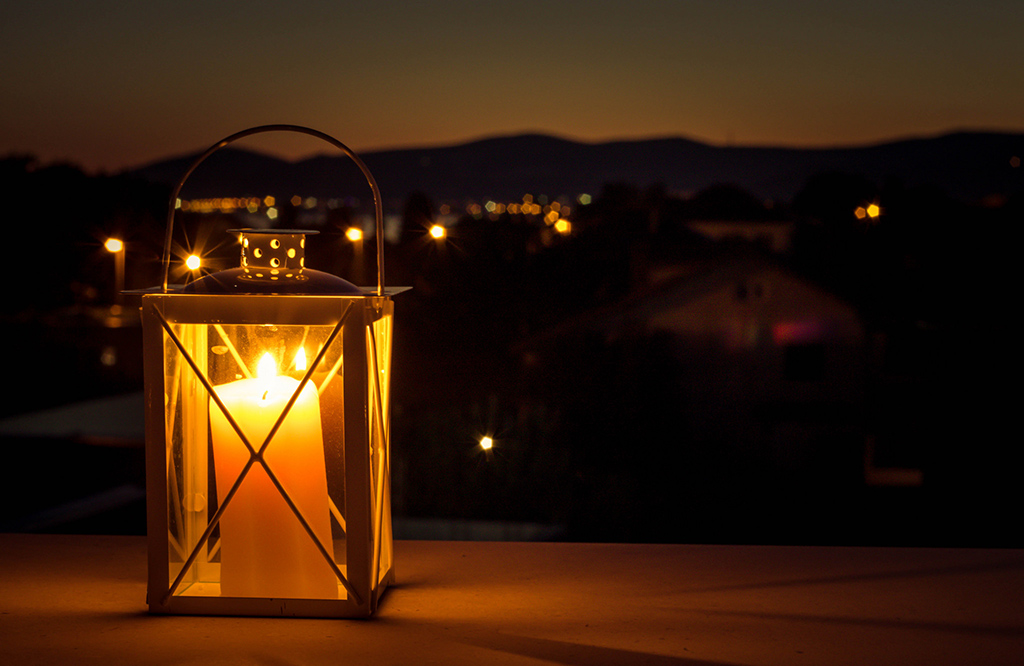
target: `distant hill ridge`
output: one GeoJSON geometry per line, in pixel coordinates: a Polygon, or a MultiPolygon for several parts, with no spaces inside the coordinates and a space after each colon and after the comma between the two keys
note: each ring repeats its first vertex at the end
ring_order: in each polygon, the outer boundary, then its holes
{"type": "MultiPolygon", "coordinates": [[[[894,181],[910,186],[935,186],[953,198],[971,202],[992,196],[1013,196],[1024,192],[1024,133],[956,132],[934,137],[908,139],[862,146],[827,148],[801,148],[711,145],[684,138],[665,138],[597,143],[583,143],[541,134],[492,137],[452,146],[377,151],[359,154],[374,175],[388,207],[399,207],[410,192],[421,191],[437,201],[519,200],[526,193],[573,197],[581,193],[597,193],[607,183],[630,183],[642,188],[660,183],[670,192],[689,193],[720,183],[733,183],[764,199],[790,201],[812,175],[824,172],[842,172],[864,176],[878,183],[894,181]]],[[[344,155],[324,154],[294,162],[231,146],[214,154],[190,177],[182,196],[300,196],[369,198],[369,190],[355,166],[344,155]]],[[[197,153],[154,162],[126,173],[156,182],[175,184],[197,153]]]]}

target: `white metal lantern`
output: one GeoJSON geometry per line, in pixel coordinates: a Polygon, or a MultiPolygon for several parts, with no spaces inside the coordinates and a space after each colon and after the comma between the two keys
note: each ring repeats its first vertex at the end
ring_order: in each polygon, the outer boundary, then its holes
{"type": "Polygon", "coordinates": [[[372,614],[394,575],[390,506],[389,433],[389,393],[394,295],[403,289],[384,289],[382,206],[376,183],[363,162],[341,142],[315,130],[287,124],[252,128],[219,141],[193,163],[172,193],[165,241],[163,286],[142,294],[145,375],[149,567],[148,604],[153,613],[358,617],[372,614]],[[300,132],[326,140],[353,159],[370,183],[376,206],[378,283],[376,289],[358,287],[338,277],[304,267],[305,238],[312,232],[297,230],[241,230],[242,260],[238,268],[211,274],[184,287],[168,286],[171,241],[177,197],[190,173],[213,152],[245,136],[268,131],[300,132]]]}

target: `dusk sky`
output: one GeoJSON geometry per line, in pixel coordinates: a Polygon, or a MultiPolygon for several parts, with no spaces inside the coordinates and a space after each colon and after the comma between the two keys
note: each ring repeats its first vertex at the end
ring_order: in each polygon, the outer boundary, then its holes
{"type": "MultiPolygon", "coordinates": [[[[31,153],[43,161],[68,160],[91,170],[113,171],[204,148],[237,130],[266,123],[301,124],[325,131],[359,151],[456,143],[492,135],[537,131],[585,141],[682,135],[715,144],[820,146],[858,144],[965,129],[1024,131],[1024,4],[1020,0],[903,2],[823,2],[640,0],[629,1],[449,0],[444,2],[382,1],[351,3],[312,0],[203,2],[191,0],[36,0],[4,3],[0,11],[0,154],[31,153]]],[[[332,150],[307,136],[288,134],[251,140],[246,146],[294,158],[332,150]]]]}

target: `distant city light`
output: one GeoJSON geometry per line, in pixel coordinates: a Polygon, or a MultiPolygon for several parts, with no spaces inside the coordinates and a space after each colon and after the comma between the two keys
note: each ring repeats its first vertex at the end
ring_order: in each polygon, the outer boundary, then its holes
{"type": "Polygon", "coordinates": [[[301,205],[303,200],[301,196],[295,195],[291,198],[290,202],[293,207],[298,207],[301,205]]]}
{"type": "Polygon", "coordinates": [[[110,238],[105,242],[104,246],[106,250],[112,253],[116,253],[121,252],[124,248],[123,242],[116,238],[110,238]]]}
{"type": "Polygon", "coordinates": [[[177,206],[183,211],[203,214],[216,213],[232,213],[243,208],[254,214],[258,209],[260,204],[260,199],[253,197],[219,197],[214,198],[187,200],[177,199],[177,206]]]}
{"type": "Polygon", "coordinates": [[[589,205],[591,202],[591,195],[587,194],[580,194],[577,198],[578,202],[582,205],[589,205]]]}
{"type": "Polygon", "coordinates": [[[117,351],[116,347],[110,346],[105,346],[101,353],[100,360],[101,364],[107,367],[114,367],[117,363],[117,351]]]}
{"type": "Polygon", "coordinates": [[[352,242],[357,242],[363,240],[363,234],[362,230],[356,227],[349,227],[346,231],[345,235],[348,240],[352,242]]]}
{"type": "Polygon", "coordinates": [[[480,446],[482,450],[488,451],[492,449],[494,444],[493,440],[490,436],[485,436],[480,439],[480,446]]]}
{"type": "Polygon", "coordinates": [[[268,218],[272,220],[278,218],[278,210],[274,207],[269,207],[266,212],[268,218]]]}
{"type": "Polygon", "coordinates": [[[868,217],[873,218],[879,218],[881,211],[880,207],[876,204],[873,203],[867,206],[866,211],[868,217]]]}
{"type": "MultiPolygon", "coordinates": [[[[470,203],[466,207],[466,212],[476,217],[486,212],[494,220],[498,220],[497,216],[506,213],[510,215],[543,215],[546,224],[553,225],[561,218],[567,218],[571,212],[571,207],[556,201],[548,202],[548,196],[542,195],[523,194],[523,202],[513,202],[505,203],[493,200],[488,200],[483,204],[470,203]]],[[[580,201],[585,204],[590,203],[590,196],[584,194],[579,197],[580,201]]],[[[448,208],[442,205],[442,213],[447,214],[448,208]]]]}
{"type": "Polygon", "coordinates": [[[430,227],[429,232],[430,236],[436,239],[444,239],[446,236],[446,228],[439,224],[435,224],[430,227]]]}
{"type": "Polygon", "coordinates": [[[191,254],[186,258],[185,263],[186,267],[190,270],[194,271],[200,268],[201,264],[201,260],[199,256],[194,254],[191,254]]]}
{"type": "Polygon", "coordinates": [[[572,225],[567,219],[561,218],[556,221],[554,225],[554,229],[560,234],[565,235],[571,233],[572,225]]]}

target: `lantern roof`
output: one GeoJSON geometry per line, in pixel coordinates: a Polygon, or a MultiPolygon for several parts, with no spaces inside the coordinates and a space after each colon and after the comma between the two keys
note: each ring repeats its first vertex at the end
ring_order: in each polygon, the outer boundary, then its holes
{"type": "Polygon", "coordinates": [[[183,293],[238,294],[364,294],[364,290],[350,282],[332,274],[305,268],[305,236],[319,233],[313,230],[291,229],[235,229],[228,232],[238,234],[241,248],[241,266],[210,274],[188,284],[183,289],[183,293]]]}

